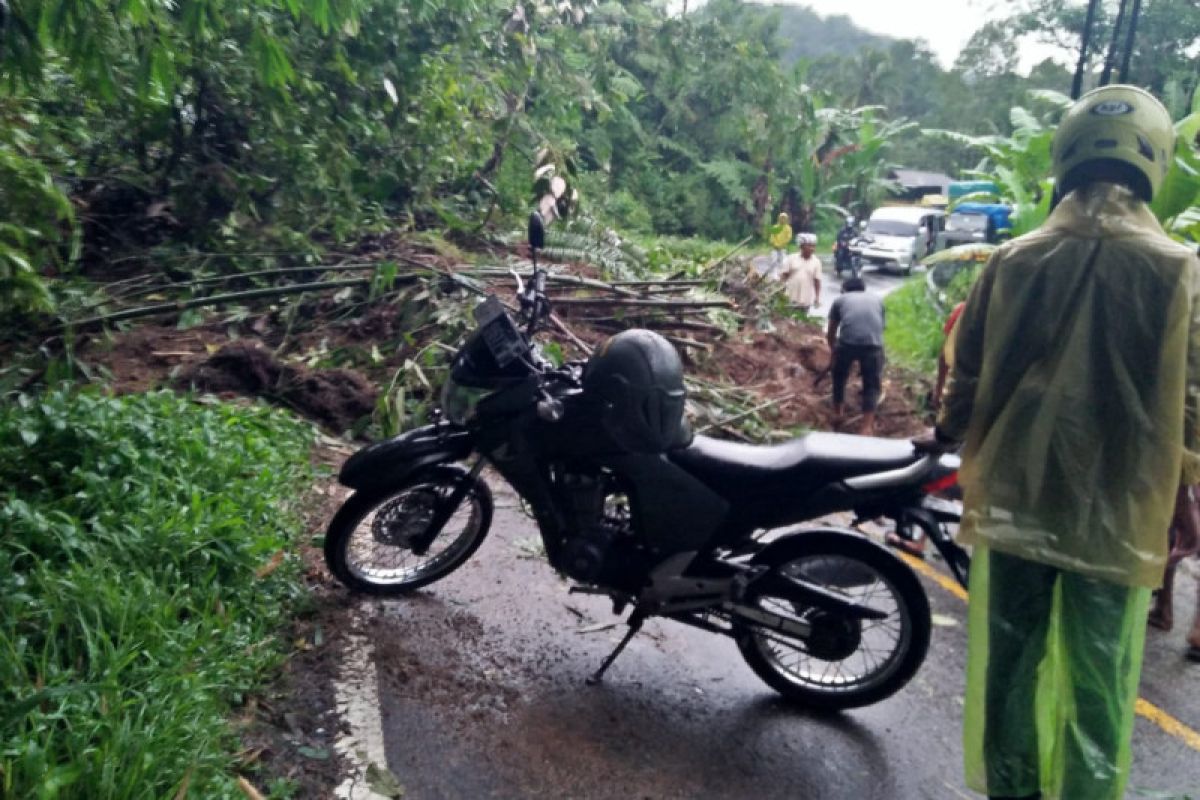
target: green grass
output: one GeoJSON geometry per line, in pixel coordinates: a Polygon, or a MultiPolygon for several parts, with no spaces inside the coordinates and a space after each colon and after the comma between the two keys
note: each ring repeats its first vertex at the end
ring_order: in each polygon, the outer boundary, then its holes
{"type": "Polygon", "coordinates": [[[932,377],[936,373],[937,357],[945,339],[942,330],[945,317],[929,297],[923,277],[914,277],[886,297],[884,301],[887,317],[887,325],[885,331],[885,351],[889,359],[907,368],[928,374],[932,377]]]}
{"type": "Polygon", "coordinates": [[[264,578],[256,575],[300,530],[287,508],[308,476],[309,428],[267,408],[203,404],[166,392],[120,398],[57,391],[0,407],[0,796],[7,798],[171,798],[186,781],[190,797],[240,797],[232,770],[238,741],[226,718],[283,658],[276,631],[304,600],[294,556],[264,578]]]}

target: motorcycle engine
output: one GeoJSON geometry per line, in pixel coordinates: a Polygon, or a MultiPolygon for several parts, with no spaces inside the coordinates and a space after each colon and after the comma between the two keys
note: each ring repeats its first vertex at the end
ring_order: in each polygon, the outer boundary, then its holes
{"type": "Polygon", "coordinates": [[[602,475],[565,474],[561,483],[565,502],[570,514],[570,533],[563,545],[561,561],[557,566],[570,577],[585,583],[611,583],[616,576],[612,574],[620,558],[614,557],[622,550],[621,545],[630,543],[633,535],[628,500],[625,495],[614,491],[609,477],[602,475]]]}

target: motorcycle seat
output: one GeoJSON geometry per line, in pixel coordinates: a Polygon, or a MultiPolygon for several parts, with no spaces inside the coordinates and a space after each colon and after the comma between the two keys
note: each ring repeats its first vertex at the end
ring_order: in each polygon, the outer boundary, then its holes
{"type": "Polygon", "coordinates": [[[775,496],[781,502],[784,496],[794,497],[838,480],[907,467],[920,459],[910,441],[843,434],[817,432],[777,445],[750,445],[696,435],[690,446],[670,453],[671,460],[723,496],[738,498],[775,496]]]}

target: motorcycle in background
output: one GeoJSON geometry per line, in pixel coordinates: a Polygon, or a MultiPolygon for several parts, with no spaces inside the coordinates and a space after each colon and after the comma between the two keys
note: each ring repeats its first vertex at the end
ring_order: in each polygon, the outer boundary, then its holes
{"type": "Polygon", "coordinates": [[[608,597],[618,615],[629,609],[627,634],[588,681],[597,682],[649,617],[662,617],[734,639],[749,668],[785,698],[811,708],[833,710],[867,705],[887,698],[909,682],[926,655],[931,623],[928,601],[916,574],[891,551],[856,530],[822,523],[798,529],[798,524],[839,511],[892,520],[901,531],[915,527],[955,549],[947,528],[957,522],[957,508],[933,494],[955,480],[957,458],[917,454],[909,442],[820,432],[772,446],[753,446],[691,434],[685,419],[682,362],[671,344],[654,332],[630,329],[605,341],[587,361],[555,366],[542,356],[533,338],[550,314],[545,270],[536,263],[545,236],[540,215],[533,214],[528,228],[534,268],[527,284],[518,280],[519,312],[516,321],[493,295],[474,311],[478,326],[453,359],[437,421],[360,450],[344,463],[338,480],[355,491],[330,521],[324,553],[331,572],[352,591],[399,596],[453,573],[476,552],[490,529],[493,497],[481,474],[486,463],[512,486],[533,512],[551,566],[575,582],[570,591],[608,597]]]}
{"type": "Polygon", "coordinates": [[[848,218],[845,225],[838,233],[834,246],[834,259],[835,275],[840,278],[844,272],[849,272],[851,277],[857,278],[861,275],[862,261],[861,251],[863,244],[870,242],[860,227],[855,226],[852,219],[848,218]]]}

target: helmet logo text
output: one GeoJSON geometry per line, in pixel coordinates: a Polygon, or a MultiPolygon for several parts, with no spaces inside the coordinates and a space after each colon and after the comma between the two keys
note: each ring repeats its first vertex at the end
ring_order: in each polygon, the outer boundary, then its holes
{"type": "Polygon", "coordinates": [[[1090,109],[1090,113],[1102,116],[1120,116],[1133,113],[1134,107],[1128,102],[1117,100],[1111,100],[1098,103],[1090,109]]]}

